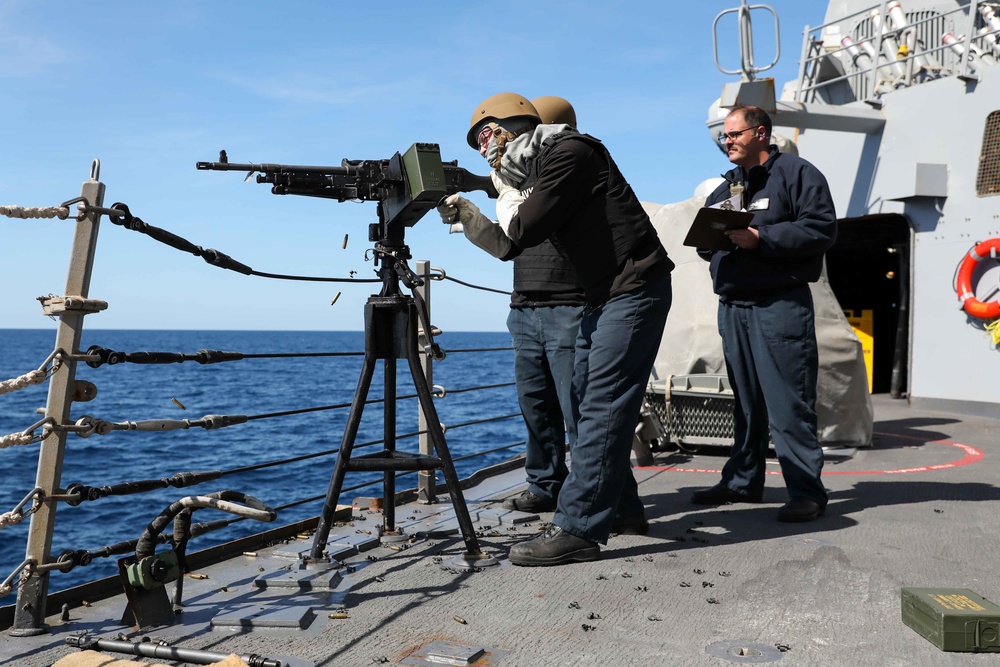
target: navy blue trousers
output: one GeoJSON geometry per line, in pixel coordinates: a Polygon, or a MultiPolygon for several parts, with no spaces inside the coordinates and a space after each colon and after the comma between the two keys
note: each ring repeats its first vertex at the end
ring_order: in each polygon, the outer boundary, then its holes
{"type": "Polygon", "coordinates": [[[642,402],[659,345],[672,297],[669,275],[637,289],[614,297],[601,306],[584,310],[577,339],[573,379],[574,414],[577,422],[577,441],[571,450],[570,472],[559,495],[553,523],[569,533],[595,542],[606,543],[616,516],[633,516],[645,512],[630,465],[631,448],[642,402]]]}
{"type": "Polygon", "coordinates": [[[530,492],[545,498],[556,498],[568,473],[565,459],[567,439],[571,448],[576,439],[576,428],[572,413],[572,379],[576,338],[579,329],[582,306],[553,306],[549,307],[512,308],[507,319],[507,324],[515,351],[515,376],[518,399],[527,432],[525,468],[530,492]]]}
{"type": "Polygon", "coordinates": [[[735,400],[734,430],[735,442],[729,459],[722,470],[722,482],[732,490],[760,499],[763,491],[769,435],[773,442],[790,499],[810,500],[826,507],[827,494],[820,479],[823,462],[822,450],[817,438],[816,395],[818,356],[812,297],[808,287],[804,286],[754,305],[737,305],[719,302],[718,327],[723,340],[724,355],[735,400]]]}

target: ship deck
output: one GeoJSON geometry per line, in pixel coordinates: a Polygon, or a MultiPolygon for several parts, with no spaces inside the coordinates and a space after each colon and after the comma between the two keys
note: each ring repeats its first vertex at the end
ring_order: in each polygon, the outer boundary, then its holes
{"type": "MultiPolygon", "coordinates": [[[[353,520],[331,533],[331,543],[341,544],[349,567],[326,589],[261,587],[254,581],[263,573],[288,573],[292,561],[282,555],[310,549],[307,535],[200,569],[184,583],[185,609],[173,625],[139,633],[120,623],[125,604],[121,596],[49,611],[51,632],[34,637],[0,637],[0,664],[46,666],[77,651],[65,639],[85,631],[103,639],[150,637],[175,647],[280,659],[293,666],[324,665],[682,665],[719,667],[728,664],[928,666],[979,665],[993,659],[976,654],[943,652],[901,622],[902,587],[967,588],[1000,603],[1000,585],[994,573],[999,539],[993,524],[1000,511],[998,420],[919,411],[885,396],[875,396],[875,436],[872,448],[830,455],[823,478],[831,494],[827,516],[809,524],[777,523],[776,510],[786,499],[782,478],[773,464],[762,504],[701,507],[687,503],[692,490],[716,483],[723,459],[714,451],[657,453],[654,466],[635,469],[652,527],[647,536],[613,536],[597,562],[549,568],[517,568],[502,558],[511,544],[537,532],[549,516],[503,511],[500,500],[521,490],[524,471],[514,470],[485,480],[465,493],[484,550],[498,557],[498,564],[475,571],[453,566],[465,543],[449,529],[456,525],[447,503],[397,507],[397,523],[411,535],[411,541],[380,545],[368,532],[381,521],[376,511],[353,509],[353,520]]],[[[148,662],[178,664],[162,657],[148,662]]]]}

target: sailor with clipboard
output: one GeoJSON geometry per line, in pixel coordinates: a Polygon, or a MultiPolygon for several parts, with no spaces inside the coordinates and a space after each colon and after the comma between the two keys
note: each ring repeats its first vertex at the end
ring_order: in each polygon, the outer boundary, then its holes
{"type": "Polygon", "coordinates": [[[824,514],[828,497],[820,478],[824,458],[817,436],[816,396],[818,357],[810,283],[821,277],[824,254],[836,239],[837,219],[827,180],[812,164],[771,144],[771,120],[765,111],[756,107],[736,107],[729,113],[719,138],[734,168],[725,174],[726,180],[708,198],[688,236],[710,266],[714,290],[719,296],[718,322],[728,374],[734,394],[734,446],[717,485],[694,493],[691,502],[706,505],[762,501],[769,440],[773,440],[790,499],[777,514],[778,521],[798,522],[815,520],[824,514]]]}

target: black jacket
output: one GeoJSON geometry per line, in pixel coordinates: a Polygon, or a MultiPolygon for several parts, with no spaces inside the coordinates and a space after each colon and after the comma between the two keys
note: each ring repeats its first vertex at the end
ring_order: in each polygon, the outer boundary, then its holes
{"type": "Polygon", "coordinates": [[[660,242],[647,214],[601,142],[595,138],[570,131],[555,135],[544,143],[538,156],[531,165],[535,178],[531,195],[521,204],[507,231],[515,247],[504,259],[512,259],[526,248],[537,246],[548,238],[563,257],[573,265],[585,293],[587,305],[599,305],[616,295],[630,291],[670,273],[674,266],[660,242]]]}
{"type": "Polygon", "coordinates": [[[771,297],[817,280],[822,272],[823,255],[836,240],[837,220],[832,197],[825,177],[810,162],[793,155],[780,152],[772,145],[770,155],[763,165],[753,167],[747,172],[739,165],[725,174],[726,180],[707,198],[706,205],[716,204],[730,197],[729,182],[745,182],[746,188],[743,197],[744,206],[755,215],[750,225],[758,230],[760,245],[752,250],[715,251],[699,249],[699,255],[709,260],[714,290],[722,300],[737,303],[751,303],[771,297]]]}

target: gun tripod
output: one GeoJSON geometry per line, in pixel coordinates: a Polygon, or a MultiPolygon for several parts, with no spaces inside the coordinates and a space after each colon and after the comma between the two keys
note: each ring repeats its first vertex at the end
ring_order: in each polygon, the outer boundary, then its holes
{"type": "Polygon", "coordinates": [[[481,553],[473,525],[433,402],[427,381],[421,370],[417,342],[418,317],[423,316],[424,331],[430,341],[430,328],[425,312],[419,312],[414,298],[399,292],[400,278],[410,287],[420,284],[420,279],[407,267],[408,249],[405,245],[383,245],[381,241],[375,245],[376,260],[383,264],[379,271],[383,286],[380,294],[370,296],[365,305],[365,356],[341,444],[310,555],[313,560],[322,560],[345,475],[349,471],[383,471],[383,504],[384,530],[395,532],[395,472],[400,471],[417,471],[442,470],[467,550],[462,557],[467,561],[487,559],[481,553]],[[396,452],[396,360],[403,358],[407,361],[436,456],[396,452]],[[378,359],[384,360],[383,452],[352,457],[352,452],[378,359]]]}

